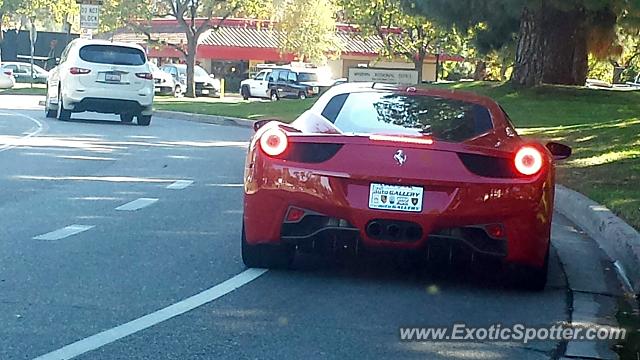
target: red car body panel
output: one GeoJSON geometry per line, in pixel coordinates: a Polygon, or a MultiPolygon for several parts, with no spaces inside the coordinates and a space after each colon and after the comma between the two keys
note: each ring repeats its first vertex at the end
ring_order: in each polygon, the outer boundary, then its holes
{"type": "Polygon", "coordinates": [[[543,266],[549,245],[554,195],[554,159],[546,148],[538,144],[531,144],[518,136],[502,110],[493,100],[471,94],[439,90],[418,90],[402,88],[392,90],[395,92],[454,99],[484,105],[490,112],[494,127],[490,132],[461,143],[453,143],[435,140],[430,144],[397,141],[372,140],[368,135],[355,135],[343,134],[329,121],[318,115],[330,94],[325,94],[311,110],[290,125],[282,127],[287,134],[289,143],[341,144],[341,148],[328,160],[317,163],[300,162],[270,157],[261,150],[258,140],[267,128],[282,126],[277,123],[269,123],[257,131],[250,144],[245,169],[244,219],[246,240],[248,244],[280,244],[283,222],[290,207],[305,209],[331,217],[345,220],[358,229],[361,245],[372,248],[407,249],[420,249],[428,245],[429,235],[442,229],[489,224],[500,224],[504,227],[507,246],[505,261],[535,266],[543,266]],[[544,166],[536,175],[513,178],[499,178],[479,176],[468,169],[458,154],[472,154],[512,160],[517,150],[526,144],[536,147],[543,155],[544,166]],[[371,183],[422,187],[424,191],[423,210],[417,213],[369,209],[369,188],[371,183]],[[409,221],[420,225],[424,233],[420,240],[412,242],[392,242],[371,238],[364,229],[374,219],[409,221]],[[401,148],[406,155],[407,161],[402,167],[392,157],[401,148]]]}

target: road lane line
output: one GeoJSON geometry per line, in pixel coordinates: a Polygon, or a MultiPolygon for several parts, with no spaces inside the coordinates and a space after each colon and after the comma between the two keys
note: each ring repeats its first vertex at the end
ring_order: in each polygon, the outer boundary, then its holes
{"type": "Polygon", "coordinates": [[[247,284],[256,279],[268,271],[267,269],[248,269],[243,272],[207,290],[174,304],[126,323],[72,343],[52,352],[45,354],[34,359],[35,360],[65,360],[73,358],[111,343],[123,338],[190,311],[215,300],[247,284]]]}
{"type": "Polygon", "coordinates": [[[94,227],[94,225],[81,225],[75,224],[51,232],[34,237],[33,239],[38,240],[52,241],[59,240],[75,235],[88,230],[94,227]]]}
{"type": "Polygon", "coordinates": [[[121,211],[135,211],[141,209],[150,205],[158,201],[160,199],[154,198],[140,198],[127,203],[122,205],[116,208],[116,210],[121,211]]]}
{"type": "Polygon", "coordinates": [[[190,180],[178,180],[173,183],[169,185],[166,187],[167,189],[180,190],[184,189],[194,183],[194,181],[190,180]]]}
{"type": "Polygon", "coordinates": [[[0,112],[0,116],[16,116],[25,118],[37,124],[35,130],[29,131],[23,136],[15,140],[15,144],[9,143],[0,145],[0,152],[2,152],[18,147],[22,140],[30,138],[36,136],[45,130],[45,124],[34,118],[26,115],[17,113],[9,112],[0,112]]]}

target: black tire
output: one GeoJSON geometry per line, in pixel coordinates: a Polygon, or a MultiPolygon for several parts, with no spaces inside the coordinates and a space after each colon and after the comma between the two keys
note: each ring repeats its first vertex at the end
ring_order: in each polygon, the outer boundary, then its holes
{"type": "Polygon", "coordinates": [[[243,223],[242,234],[242,258],[245,265],[250,268],[286,269],[290,268],[295,255],[295,249],[292,247],[284,244],[276,245],[251,245],[246,242],[246,237],[243,223]]]}
{"type": "Polygon", "coordinates": [[[120,119],[122,123],[130,123],[133,121],[134,117],[134,115],[132,114],[120,114],[120,119]]]}
{"type": "Polygon", "coordinates": [[[137,124],[140,126],[148,126],[150,125],[152,116],[150,115],[138,115],[137,118],[137,124]]]}
{"type": "Polygon", "coordinates": [[[307,98],[306,93],[301,91],[300,93],[299,91],[298,98],[298,99],[303,100],[307,98]]]}
{"type": "Polygon", "coordinates": [[[50,109],[49,105],[48,92],[48,87],[47,90],[47,97],[45,101],[45,116],[48,118],[56,118],[57,114],[57,111],[55,110],[50,109]]]}
{"type": "Polygon", "coordinates": [[[543,291],[546,285],[548,276],[549,254],[549,250],[548,248],[543,266],[538,267],[527,265],[512,265],[511,281],[511,285],[516,288],[531,291],[543,291]]]}
{"type": "Polygon", "coordinates": [[[58,98],[58,100],[57,119],[61,121],[66,121],[70,120],[71,116],[71,111],[64,109],[63,99],[62,98],[61,93],[59,93],[58,98]]]}
{"type": "Polygon", "coordinates": [[[241,90],[241,94],[244,100],[249,100],[250,96],[250,90],[247,85],[243,86],[242,86],[241,90]]]}
{"type": "Polygon", "coordinates": [[[276,90],[274,89],[270,91],[269,96],[270,100],[273,101],[278,101],[279,99],[279,97],[276,90]]]}
{"type": "Polygon", "coordinates": [[[171,94],[175,97],[180,97],[182,94],[181,86],[180,85],[176,85],[173,90],[173,94],[171,94]]]}

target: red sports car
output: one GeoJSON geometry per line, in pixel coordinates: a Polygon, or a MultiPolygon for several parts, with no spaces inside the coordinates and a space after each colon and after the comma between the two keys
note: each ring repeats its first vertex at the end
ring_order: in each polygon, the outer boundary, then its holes
{"type": "Polygon", "coordinates": [[[297,249],[397,249],[427,253],[431,246],[444,243],[461,244],[472,252],[501,258],[526,288],[543,289],[546,282],[554,193],[554,161],[569,157],[572,149],[559,143],[538,144],[519,137],[504,110],[491,99],[468,93],[434,89],[427,90],[363,83],[339,85],[326,92],[312,107],[291,124],[264,121],[256,123],[245,166],[245,186],[242,249],[243,262],[250,267],[283,268],[291,264],[297,249]]]}

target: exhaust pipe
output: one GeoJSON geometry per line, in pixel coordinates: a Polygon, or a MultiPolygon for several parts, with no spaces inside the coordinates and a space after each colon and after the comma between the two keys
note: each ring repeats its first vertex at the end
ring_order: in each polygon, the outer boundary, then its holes
{"type": "Polygon", "coordinates": [[[377,221],[373,221],[367,226],[366,231],[368,235],[375,238],[379,238],[381,236],[382,232],[382,226],[377,221]]]}

